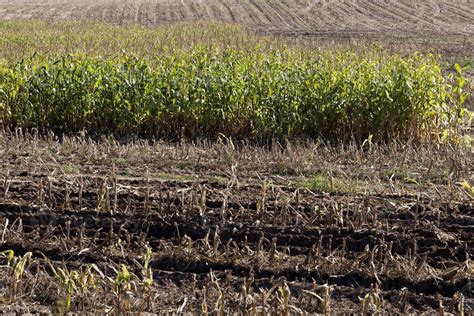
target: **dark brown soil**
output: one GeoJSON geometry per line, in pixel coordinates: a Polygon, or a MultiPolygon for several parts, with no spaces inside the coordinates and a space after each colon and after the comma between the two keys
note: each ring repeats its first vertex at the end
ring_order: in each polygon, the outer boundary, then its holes
{"type": "MultiPolygon", "coordinates": [[[[236,184],[207,180],[158,180],[145,174],[138,178],[110,175],[52,176],[41,172],[15,170],[11,172],[1,169],[3,177],[8,180],[8,191],[0,203],[0,218],[3,228],[9,222],[0,250],[12,249],[18,256],[32,251],[33,258],[29,271],[32,284],[46,284],[51,272],[46,263],[43,254],[55,265],[77,269],[81,266],[94,263],[111,278],[115,276],[112,268],[124,262],[137,276],[138,285],[141,275],[134,261],[140,261],[147,243],[153,251],[151,266],[155,280],[154,289],[156,296],[150,311],[176,311],[182,304],[185,312],[202,313],[204,300],[211,312],[222,293],[223,312],[261,310],[261,292],[279,282],[288,286],[291,295],[289,302],[295,312],[323,312],[322,305],[303,290],[311,291],[318,285],[327,284],[330,288],[330,307],[332,312],[360,312],[362,300],[367,294],[381,296],[383,303],[379,311],[395,313],[437,311],[441,302],[447,312],[459,313],[459,299],[463,294],[465,314],[472,312],[474,305],[471,283],[474,236],[474,207],[470,201],[401,194],[352,193],[348,194],[315,192],[302,188],[272,184],[236,184]],[[242,295],[243,288],[248,288],[246,295],[242,295]]],[[[46,310],[57,298],[53,285],[49,285],[50,291],[42,292],[33,285],[24,285],[33,295],[24,298],[29,310],[46,310]]],[[[283,312],[278,289],[268,297],[266,312],[283,312]]],[[[111,304],[105,294],[96,294],[104,299],[88,300],[87,310],[106,310],[111,304]]],[[[131,310],[147,310],[136,293],[137,304],[131,310]]],[[[4,309],[25,311],[25,307],[10,305],[4,309]]],[[[77,297],[73,302],[73,310],[80,309],[77,297]]],[[[373,304],[367,311],[377,311],[373,304]]],[[[4,293],[9,287],[2,285],[4,293]]]]}

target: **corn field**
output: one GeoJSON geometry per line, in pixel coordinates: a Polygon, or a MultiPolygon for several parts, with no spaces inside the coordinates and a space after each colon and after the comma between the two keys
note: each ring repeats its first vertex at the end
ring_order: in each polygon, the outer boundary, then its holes
{"type": "MultiPolygon", "coordinates": [[[[471,57],[462,57],[470,45],[451,46],[458,41],[439,36],[444,44],[434,47],[419,38],[371,38],[345,37],[347,29],[325,37],[264,35],[242,26],[206,20],[158,26],[120,25],[89,21],[52,21],[57,12],[83,15],[123,23],[128,19],[153,22],[148,14],[156,12],[172,20],[208,7],[208,12],[244,13],[250,18],[267,16],[268,9],[295,11],[288,5],[303,5],[303,1],[249,1],[253,10],[234,9],[222,1],[178,1],[182,6],[172,1],[98,1],[97,9],[83,1],[64,1],[56,7],[53,0],[40,6],[47,9],[49,20],[0,21],[0,260],[0,314],[36,313],[58,315],[88,312],[103,315],[181,314],[202,315],[261,315],[402,314],[473,315],[474,300],[472,296],[474,221],[474,156],[471,133],[471,57]],[[173,11],[162,11],[165,2],[173,5],[173,11]],[[457,54],[449,56],[447,45],[457,54]],[[142,10],[153,2],[153,10],[142,10]]],[[[28,6],[0,5],[0,15],[40,14],[28,0],[28,6]]],[[[377,15],[379,5],[366,0],[370,14],[385,24],[388,16],[377,15]]],[[[329,15],[350,9],[349,1],[338,1],[345,5],[333,4],[329,15]]],[[[285,15],[268,23],[268,29],[281,30],[285,15]]],[[[312,6],[303,14],[323,20],[312,6]]],[[[404,17],[406,13],[400,1],[392,4],[404,17]]],[[[306,23],[295,14],[285,21],[306,23]]],[[[421,12],[412,28],[420,30],[420,21],[421,12]]]]}
{"type": "Polygon", "coordinates": [[[404,57],[380,54],[375,51],[365,55],[346,52],[318,54],[291,50],[277,51],[266,50],[242,51],[232,49],[197,47],[191,50],[176,50],[172,53],[149,58],[123,54],[113,57],[99,57],[86,54],[69,54],[56,57],[38,54],[16,61],[4,61],[0,66],[0,111],[3,122],[8,126],[68,133],[84,130],[92,134],[107,133],[117,135],[132,133],[144,136],[163,137],[216,137],[219,133],[235,138],[263,139],[273,137],[317,137],[364,140],[370,136],[380,140],[430,137],[459,122],[465,114],[462,108],[462,76],[453,85],[434,57],[415,55],[404,57]]]}

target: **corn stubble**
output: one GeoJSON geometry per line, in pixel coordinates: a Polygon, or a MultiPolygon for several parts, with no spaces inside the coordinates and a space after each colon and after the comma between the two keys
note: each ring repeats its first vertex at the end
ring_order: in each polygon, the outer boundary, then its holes
{"type": "MultiPolygon", "coordinates": [[[[413,287],[428,282],[433,286],[440,283],[449,288],[439,298],[439,313],[450,312],[465,313],[465,289],[449,293],[472,275],[469,249],[465,249],[465,261],[431,257],[440,250],[435,246],[443,240],[457,246],[462,257],[463,242],[427,235],[425,223],[416,219],[404,223],[412,230],[403,231],[396,227],[403,216],[413,216],[421,212],[415,206],[438,202],[391,196],[387,205],[374,211],[380,201],[378,196],[356,195],[351,197],[314,192],[301,188],[293,192],[275,186],[266,179],[255,185],[244,188],[234,187],[230,176],[224,194],[222,186],[213,187],[209,184],[164,182],[155,180],[148,169],[140,180],[119,177],[120,169],[113,165],[110,174],[98,179],[92,175],[66,179],[52,175],[24,183],[22,191],[15,188],[2,204],[6,210],[13,210],[27,200],[29,192],[37,192],[29,211],[23,213],[25,224],[21,218],[10,224],[9,217],[13,218],[15,213],[2,211],[7,218],[0,225],[3,247],[15,246],[24,249],[31,243],[53,256],[54,260],[36,250],[18,256],[10,249],[0,253],[0,275],[4,282],[9,304],[19,304],[29,297],[36,300],[42,283],[57,291],[48,298],[53,314],[89,310],[118,315],[160,311],[223,315],[232,312],[254,315],[282,315],[316,313],[327,315],[340,309],[338,298],[353,297],[353,309],[362,313],[383,313],[388,310],[413,311],[413,300],[435,300],[430,296],[420,295],[413,287]],[[346,290],[338,282],[344,283],[348,274],[358,275],[363,282],[374,281],[368,288],[346,290]],[[45,208],[52,217],[59,216],[55,225],[46,219],[42,223],[35,219],[45,208]],[[411,287],[387,291],[381,288],[389,282],[399,282],[411,287]],[[245,189],[251,201],[246,204],[238,200],[245,189]],[[49,183],[48,198],[40,197],[45,182],[49,183]],[[449,269],[436,263],[433,258],[449,265],[449,269]],[[116,192],[103,187],[117,187],[116,192]],[[169,191],[166,195],[159,193],[163,189],[169,191]]],[[[11,183],[20,183],[14,175],[9,176],[11,183]]],[[[442,220],[435,225],[444,227],[442,220]]]]}

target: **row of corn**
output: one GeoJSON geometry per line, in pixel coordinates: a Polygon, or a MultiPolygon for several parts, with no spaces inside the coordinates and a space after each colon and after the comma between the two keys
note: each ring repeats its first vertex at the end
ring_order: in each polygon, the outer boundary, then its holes
{"type": "Polygon", "coordinates": [[[38,129],[69,133],[84,130],[94,134],[134,134],[157,137],[214,137],[220,133],[236,138],[265,139],[271,137],[321,137],[338,140],[375,138],[381,140],[428,137],[459,124],[465,115],[462,105],[464,80],[459,76],[457,82],[444,74],[435,58],[416,54],[403,57],[375,52],[366,54],[292,51],[246,50],[198,47],[160,56],[140,57],[125,54],[109,57],[100,57],[84,54],[65,54],[59,57],[37,54],[20,60],[0,62],[0,118],[6,126],[38,129]]]}

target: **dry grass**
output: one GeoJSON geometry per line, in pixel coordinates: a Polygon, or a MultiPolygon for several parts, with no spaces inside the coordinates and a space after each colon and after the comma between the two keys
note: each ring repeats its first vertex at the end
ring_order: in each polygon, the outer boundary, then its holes
{"type": "Polygon", "coordinates": [[[449,185],[464,181],[473,182],[473,151],[472,146],[454,148],[451,144],[425,145],[394,142],[386,145],[363,145],[353,144],[333,146],[312,141],[302,142],[283,142],[274,141],[263,147],[246,144],[246,142],[234,143],[228,139],[222,139],[217,142],[201,141],[176,143],[129,140],[124,144],[112,138],[107,138],[97,141],[82,136],[58,138],[52,135],[46,139],[30,134],[24,134],[20,130],[4,134],[0,140],[3,149],[0,153],[4,160],[4,170],[27,170],[33,167],[33,173],[46,172],[71,177],[78,177],[93,173],[104,176],[109,173],[113,166],[117,166],[122,177],[133,177],[147,170],[154,179],[185,181],[190,182],[200,179],[206,179],[217,182],[235,181],[241,178],[245,182],[259,183],[266,177],[276,184],[297,186],[318,189],[316,182],[318,178],[329,191],[348,193],[358,193],[367,192],[376,193],[413,194],[420,191],[431,196],[440,190],[447,194],[449,185]],[[7,164],[16,156],[15,166],[7,164]],[[92,171],[89,166],[95,166],[92,171]]]}

